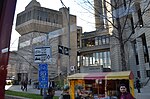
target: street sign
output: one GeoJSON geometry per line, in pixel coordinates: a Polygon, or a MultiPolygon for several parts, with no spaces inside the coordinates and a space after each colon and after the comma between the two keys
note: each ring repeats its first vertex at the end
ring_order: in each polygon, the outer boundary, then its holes
{"type": "Polygon", "coordinates": [[[46,64],[39,64],[39,88],[48,88],[48,65],[46,64]]]}
{"type": "Polygon", "coordinates": [[[62,46],[63,45],[58,45],[58,53],[66,55],[69,55],[69,52],[70,48],[62,46]]]}
{"type": "Polygon", "coordinates": [[[65,55],[69,55],[69,48],[65,47],[64,48],[64,53],[65,55]]]}
{"type": "Polygon", "coordinates": [[[64,52],[64,47],[60,45],[58,45],[58,53],[63,54],[64,52]]]}
{"type": "Polygon", "coordinates": [[[51,47],[47,46],[42,46],[44,47],[36,47],[34,50],[34,62],[37,63],[49,63],[51,59],[52,56],[51,51],[51,47]]]}

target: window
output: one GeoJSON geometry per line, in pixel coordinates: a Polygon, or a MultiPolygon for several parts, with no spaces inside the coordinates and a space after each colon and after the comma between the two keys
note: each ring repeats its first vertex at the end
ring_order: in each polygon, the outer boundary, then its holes
{"type": "Polygon", "coordinates": [[[102,41],[101,37],[98,37],[98,38],[99,43],[98,41],[99,45],[102,45],[102,41]]]}
{"type": "Polygon", "coordinates": [[[137,5],[136,3],[136,6],[138,17],[139,20],[138,23],[140,27],[143,27],[143,22],[141,10],[139,2],[137,5]]]}
{"type": "Polygon", "coordinates": [[[106,44],[109,44],[109,37],[106,37],[106,44]]]}
{"type": "Polygon", "coordinates": [[[149,61],[149,57],[147,45],[146,40],[145,34],[143,34],[141,38],[142,38],[142,41],[144,54],[145,63],[148,63],[149,61]]]}
{"type": "Polygon", "coordinates": [[[98,45],[98,37],[95,37],[95,45],[98,45]]]}
{"type": "Polygon", "coordinates": [[[123,0],[124,7],[126,10],[126,0],[123,0]]]}
{"type": "Polygon", "coordinates": [[[106,37],[104,35],[102,38],[102,44],[106,44],[106,37]]]}
{"type": "Polygon", "coordinates": [[[83,39],[82,42],[82,46],[84,47],[88,47],[96,45],[95,44],[95,38],[86,38],[88,39],[83,39]]]}
{"type": "Polygon", "coordinates": [[[131,15],[130,21],[131,19],[131,24],[132,34],[135,33],[134,24],[133,17],[131,15]]]}
{"type": "Polygon", "coordinates": [[[110,52],[108,51],[103,51],[105,52],[101,52],[89,53],[83,56],[83,58],[81,60],[83,59],[83,66],[96,66],[98,65],[96,64],[101,65],[105,68],[111,68],[110,56],[110,52]]]}
{"type": "Polygon", "coordinates": [[[138,57],[137,46],[136,41],[133,42],[134,46],[134,50],[136,61],[136,65],[139,65],[139,61],[138,57]]]}

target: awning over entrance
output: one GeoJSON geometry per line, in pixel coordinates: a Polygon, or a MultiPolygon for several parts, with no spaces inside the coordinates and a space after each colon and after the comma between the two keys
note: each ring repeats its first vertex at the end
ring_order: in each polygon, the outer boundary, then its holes
{"type": "Polygon", "coordinates": [[[122,71],[120,72],[105,72],[91,73],[78,73],[68,76],[68,78],[69,80],[74,79],[83,79],[87,80],[102,79],[107,79],[111,80],[120,79],[133,79],[133,73],[130,71],[122,71]]]}

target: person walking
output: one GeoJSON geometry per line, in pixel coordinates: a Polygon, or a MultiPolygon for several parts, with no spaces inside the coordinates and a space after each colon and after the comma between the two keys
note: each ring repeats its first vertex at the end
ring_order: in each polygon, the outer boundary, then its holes
{"type": "Polygon", "coordinates": [[[31,85],[31,80],[32,82],[31,78],[29,81],[29,85],[31,85]]]}
{"type": "Polygon", "coordinates": [[[48,95],[43,99],[53,99],[54,95],[55,95],[55,91],[54,88],[49,88],[48,91],[48,95]]]}
{"type": "Polygon", "coordinates": [[[24,83],[24,90],[27,91],[27,88],[28,80],[25,80],[24,83]]]}
{"type": "Polygon", "coordinates": [[[82,95],[82,86],[78,86],[76,99],[81,99],[82,95]]]}
{"type": "Polygon", "coordinates": [[[48,87],[51,88],[55,88],[55,84],[54,80],[50,79],[48,83],[48,87]]]}
{"type": "Polygon", "coordinates": [[[120,87],[120,94],[118,99],[136,99],[130,94],[132,93],[127,92],[127,86],[125,84],[121,84],[120,87]]]}
{"type": "Polygon", "coordinates": [[[137,77],[136,80],[136,87],[138,91],[138,93],[141,93],[140,89],[141,87],[140,81],[137,77]]]}
{"type": "Polygon", "coordinates": [[[21,90],[24,91],[24,80],[22,80],[21,83],[21,90]]]}
{"type": "Polygon", "coordinates": [[[71,97],[69,92],[69,88],[71,88],[67,85],[65,85],[62,93],[60,97],[58,98],[61,99],[71,99],[71,97]]]}

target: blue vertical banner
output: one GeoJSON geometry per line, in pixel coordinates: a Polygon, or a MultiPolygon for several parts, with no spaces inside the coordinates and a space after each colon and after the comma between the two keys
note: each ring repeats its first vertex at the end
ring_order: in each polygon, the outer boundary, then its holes
{"type": "Polygon", "coordinates": [[[48,64],[39,64],[39,76],[38,74],[39,78],[39,88],[48,88],[48,64]]]}

